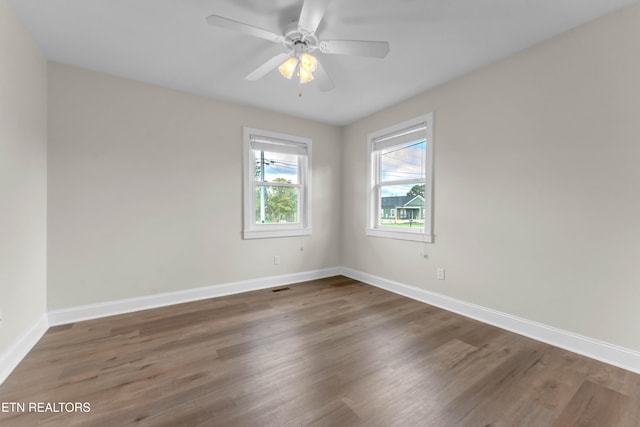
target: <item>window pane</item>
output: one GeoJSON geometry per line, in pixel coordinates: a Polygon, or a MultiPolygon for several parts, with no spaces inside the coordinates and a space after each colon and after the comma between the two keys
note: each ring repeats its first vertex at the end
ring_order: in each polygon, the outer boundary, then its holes
{"type": "Polygon", "coordinates": [[[255,172],[257,181],[270,182],[285,182],[299,184],[298,171],[298,156],[294,154],[288,154],[254,150],[256,167],[255,172]]]}
{"type": "Polygon", "coordinates": [[[409,179],[421,178],[425,176],[425,159],[426,141],[412,142],[401,145],[397,145],[381,151],[380,153],[381,167],[381,182],[395,181],[409,179]]]}
{"type": "Polygon", "coordinates": [[[285,223],[298,223],[298,195],[299,189],[295,187],[286,187],[263,185],[256,186],[256,224],[262,224],[285,223]]]}
{"type": "Polygon", "coordinates": [[[424,184],[407,184],[403,185],[389,185],[381,187],[380,212],[380,226],[409,227],[423,227],[425,216],[424,184]]]}

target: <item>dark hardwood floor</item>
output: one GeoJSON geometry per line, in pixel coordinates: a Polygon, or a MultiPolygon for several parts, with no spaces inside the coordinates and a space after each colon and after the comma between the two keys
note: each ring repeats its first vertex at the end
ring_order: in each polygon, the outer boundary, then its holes
{"type": "Polygon", "coordinates": [[[0,388],[0,403],[25,402],[25,411],[0,412],[1,426],[209,426],[287,426],[310,425],[341,426],[640,426],[640,376],[344,277],[334,277],[290,286],[281,292],[266,290],[178,305],[51,328],[0,388]],[[32,403],[89,402],[91,412],[28,412],[32,403]]]}

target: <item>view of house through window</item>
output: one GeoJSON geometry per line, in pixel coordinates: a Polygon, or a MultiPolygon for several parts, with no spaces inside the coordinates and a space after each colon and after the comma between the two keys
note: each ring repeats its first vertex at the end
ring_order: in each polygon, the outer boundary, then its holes
{"type": "Polygon", "coordinates": [[[369,158],[369,186],[368,201],[369,223],[367,229],[367,235],[432,242],[431,225],[432,199],[433,123],[433,115],[429,114],[370,134],[368,138],[369,158]]]}
{"type": "Polygon", "coordinates": [[[381,218],[380,225],[398,227],[423,227],[425,218],[424,212],[425,204],[424,194],[425,186],[425,161],[426,140],[395,146],[380,151],[380,186],[381,190],[380,205],[381,218]]]}

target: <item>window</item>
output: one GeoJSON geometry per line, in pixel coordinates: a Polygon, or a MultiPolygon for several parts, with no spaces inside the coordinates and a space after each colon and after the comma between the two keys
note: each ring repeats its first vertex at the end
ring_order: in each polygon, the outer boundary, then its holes
{"type": "Polygon", "coordinates": [[[432,226],[433,190],[433,113],[372,133],[368,137],[369,174],[367,235],[382,237],[429,242],[433,241],[432,226]]]}
{"type": "Polygon", "coordinates": [[[243,127],[244,177],[244,226],[243,235],[244,239],[307,235],[311,234],[311,212],[310,207],[311,189],[311,139],[298,137],[243,127]]]}

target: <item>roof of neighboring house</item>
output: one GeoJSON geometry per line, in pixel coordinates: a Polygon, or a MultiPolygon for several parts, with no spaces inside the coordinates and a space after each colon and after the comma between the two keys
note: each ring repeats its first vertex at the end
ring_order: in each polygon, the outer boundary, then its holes
{"type": "Polygon", "coordinates": [[[389,196],[381,198],[381,208],[391,208],[402,207],[407,205],[417,198],[424,200],[421,196],[416,196],[411,195],[407,196],[389,196]]]}

